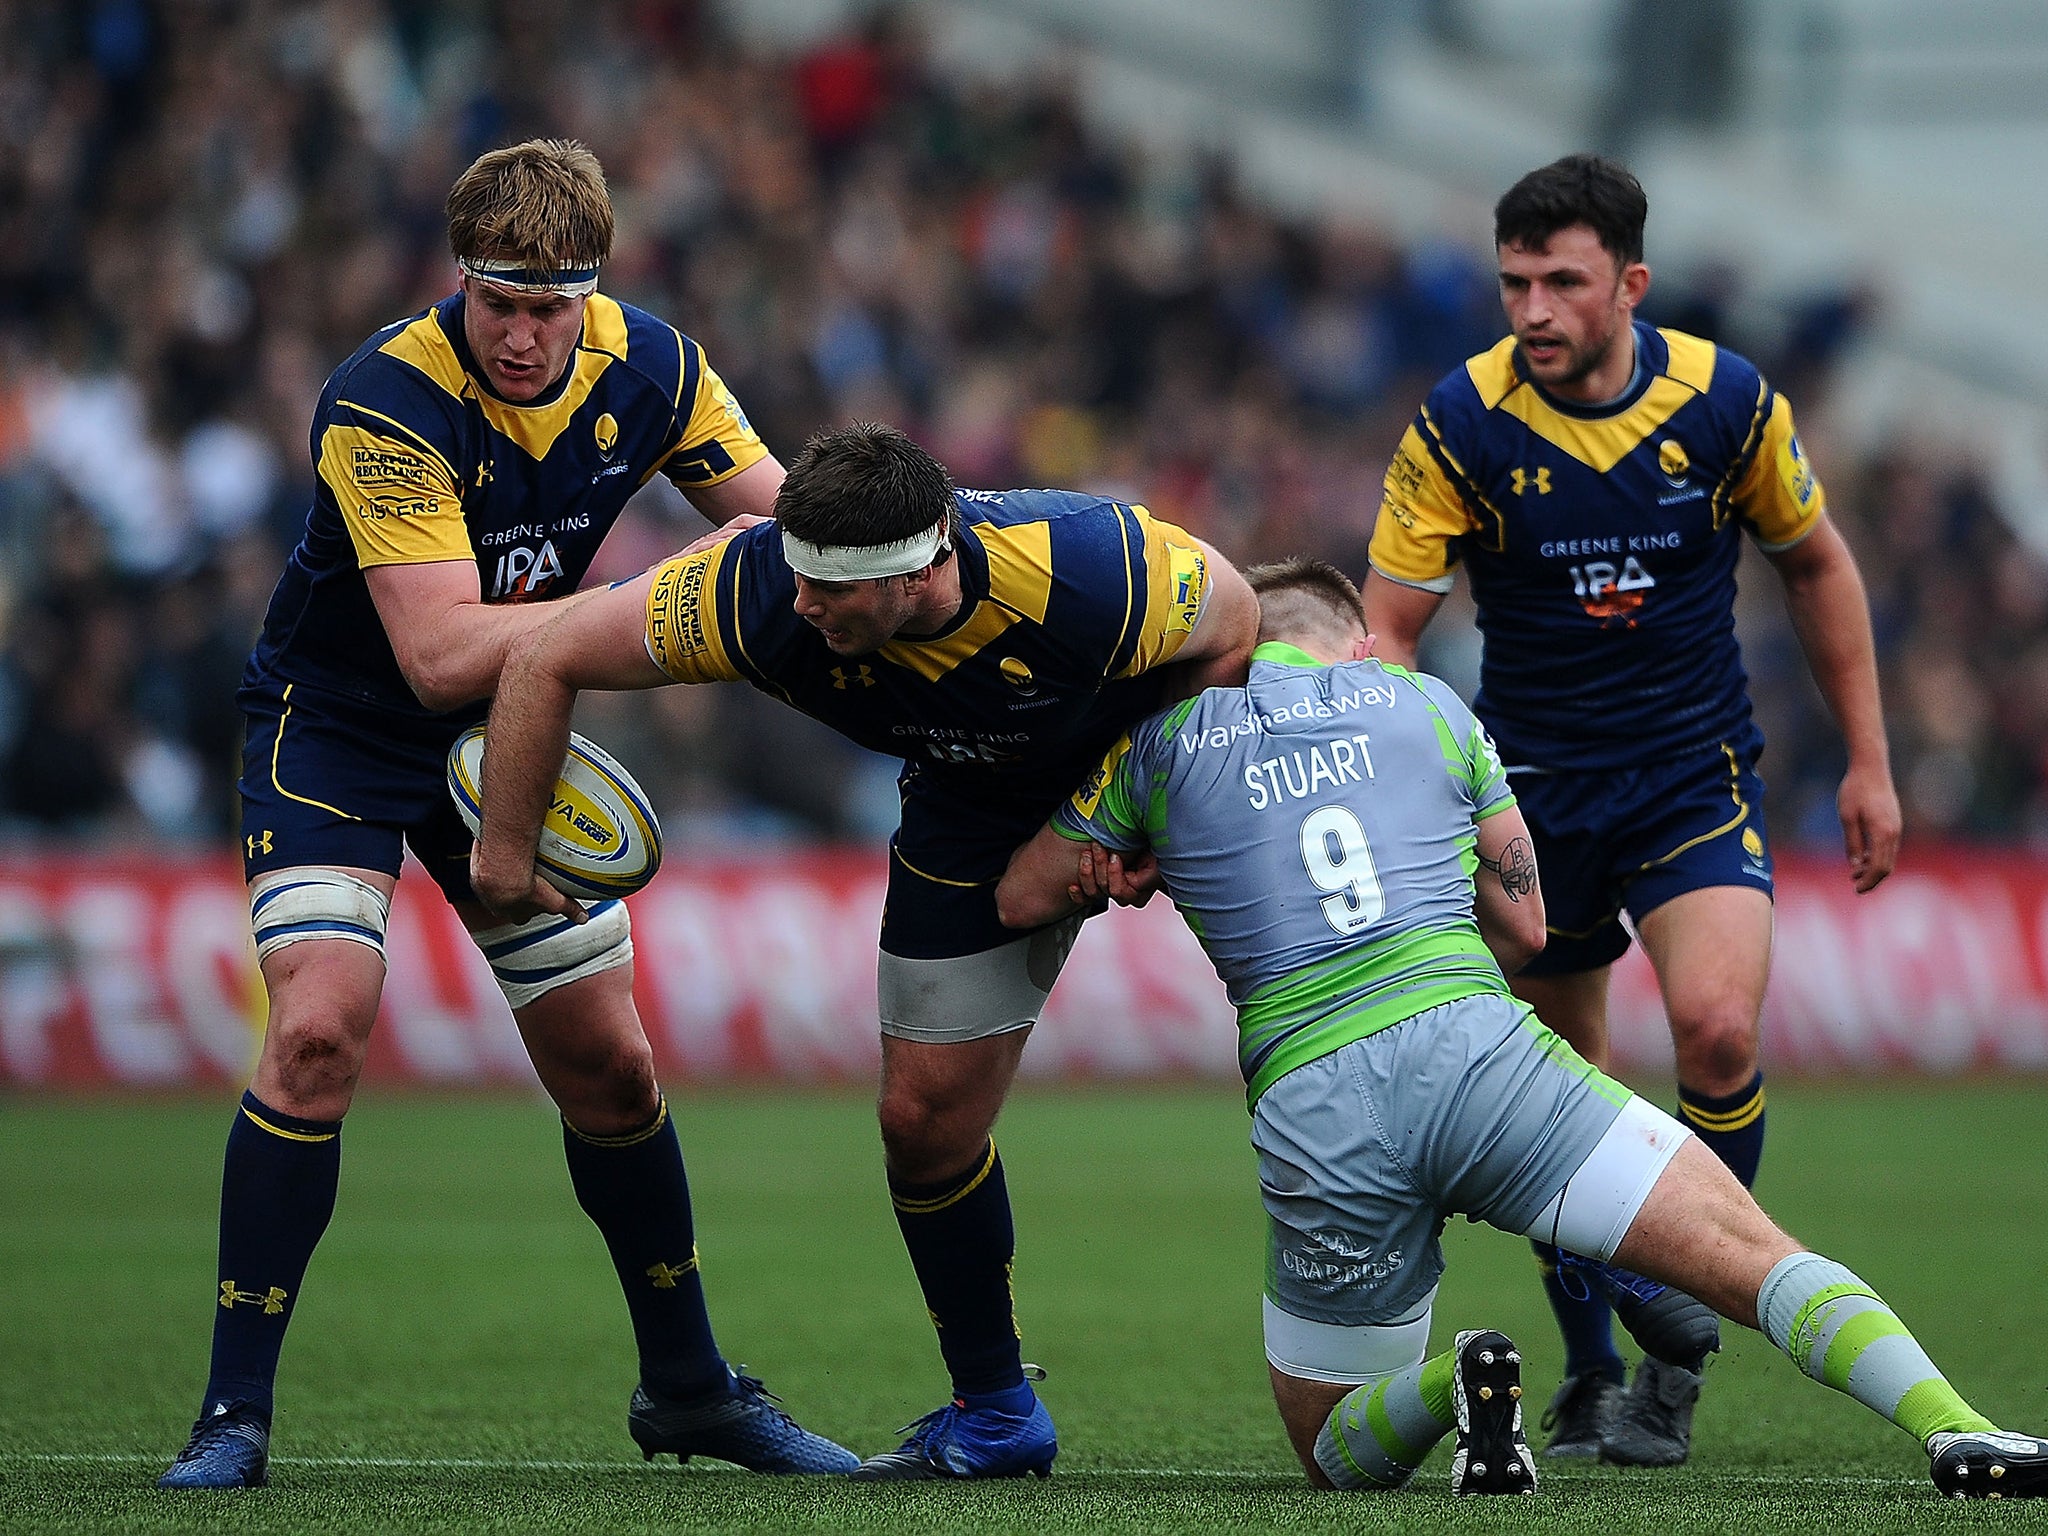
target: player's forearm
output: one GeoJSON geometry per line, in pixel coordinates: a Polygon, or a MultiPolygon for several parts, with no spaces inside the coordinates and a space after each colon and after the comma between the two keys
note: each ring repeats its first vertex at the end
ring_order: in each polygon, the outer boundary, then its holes
{"type": "Polygon", "coordinates": [[[408,684],[425,707],[445,712],[493,695],[512,649],[519,642],[593,594],[587,592],[544,603],[505,604],[459,603],[445,611],[427,630],[394,647],[408,684]]]}
{"type": "Polygon", "coordinates": [[[487,905],[523,898],[531,886],[539,835],[566,752],[576,691],[563,680],[545,641],[536,636],[515,646],[506,662],[489,719],[482,771],[482,817],[473,882],[487,905]]]}
{"type": "Polygon", "coordinates": [[[1867,597],[1858,571],[1844,545],[1838,554],[1807,568],[1785,572],[1788,610],[1817,686],[1843,735],[1851,764],[1890,768],[1867,597]]]}

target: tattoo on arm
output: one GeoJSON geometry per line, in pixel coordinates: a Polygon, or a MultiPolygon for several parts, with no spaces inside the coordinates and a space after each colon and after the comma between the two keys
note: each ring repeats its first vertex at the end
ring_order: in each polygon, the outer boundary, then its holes
{"type": "Polygon", "coordinates": [[[1536,867],[1531,846],[1527,838],[1517,836],[1504,848],[1498,863],[1479,855],[1480,862],[1497,875],[1508,898],[1516,903],[1536,889],[1537,879],[1536,867]]]}

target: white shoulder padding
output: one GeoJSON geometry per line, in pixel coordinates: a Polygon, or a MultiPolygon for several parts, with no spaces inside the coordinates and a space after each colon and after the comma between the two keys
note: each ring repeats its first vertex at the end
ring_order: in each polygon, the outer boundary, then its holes
{"type": "Polygon", "coordinates": [[[516,1010],[565,984],[629,962],[633,957],[629,915],[622,901],[610,900],[590,905],[588,922],[580,924],[547,913],[526,921],[481,931],[473,934],[510,1006],[516,1010]]]}
{"type": "Polygon", "coordinates": [[[389,910],[388,895],[355,876],[333,868],[301,867],[270,872],[258,877],[250,887],[251,918],[259,960],[294,942],[317,939],[350,941],[368,946],[382,955],[389,910]]]}

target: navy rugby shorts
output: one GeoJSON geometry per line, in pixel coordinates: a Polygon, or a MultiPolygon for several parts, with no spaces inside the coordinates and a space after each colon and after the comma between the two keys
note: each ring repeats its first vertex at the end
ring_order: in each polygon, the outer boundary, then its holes
{"type": "Polygon", "coordinates": [[[268,681],[242,687],[237,697],[245,716],[244,763],[240,780],[242,849],[246,879],[281,868],[314,866],[366,868],[397,876],[407,844],[451,900],[474,901],[467,864],[472,839],[446,788],[445,754],[472,721],[466,717],[409,718],[292,683],[268,681]]]}
{"type": "Polygon", "coordinates": [[[907,959],[950,959],[996,949],[1023,936],[1003,926],[997,916],[995,890],[1013,852],[1045,823],[1065,792],[1013,788],[982,774],[971,784],[910,764],[898,778],[903,807],[899,827],[891,841],[887,891],[880,938],[882,951],[907,959]]]}
{"type": "Polygon", "coordinates": [[[1624,909],[1634,921],[1675,897],[1697,889],[1732,885],[1773,892],[1773,863],[1763,816],[1764,784],[1754,767],[1762,745],[1753,732],[1746,742],[1717,745],[1659,763],[1618,770],[1546,772],[1510,767],[1507,772],[1534,843],[1549,928],[1548,944],[1522,974],[1553,975],[1596,969],[1619,959],[1631,942],[1619,916],[1624,909]]]}

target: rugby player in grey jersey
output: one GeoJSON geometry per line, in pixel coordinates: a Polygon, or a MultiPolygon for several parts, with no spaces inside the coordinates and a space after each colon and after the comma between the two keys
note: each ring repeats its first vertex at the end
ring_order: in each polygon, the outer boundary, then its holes
{"type": "Polygon", "coordinates": [[[1525,827],[1487,733],[1444,683],[1373,660],[1358,591],[1332,566],[1300,559],[1247,572],[1264,614],[1247,686],[1213,689],[1142,722],[1012,861],[997,893],[1003,922],[1024,929],[1067,918],[1100,895],[1135,903],[1162,886],[1187,916],[1239,1009],[1240,1048],[1271,1235],[1264,1331],[1276,1400],[1294,1448],[1318,1487],[1399,1487],[1443,1436],[1457,1429],[1456,1492],[1529,1492],[1535,1472],[1520,1431],[1518,1360],[1500,1333],[1460,1333],[1452,1350],[1425,1359],[1444,1220],[1458,1213],[1653,1277],[1764,1333],[1808,1374],[1889,1418],[1926,1447],[1937,1488],[1954,1495],[2048,1496],[2048,1440],[2002,1432],[1961,1398],[1878,1294],[1852,1272],[1790,1239],[1687,1128],[1587,1063],[1509,992],[1505,978],[1543,945],[1542,899],[1525,827]]]}

